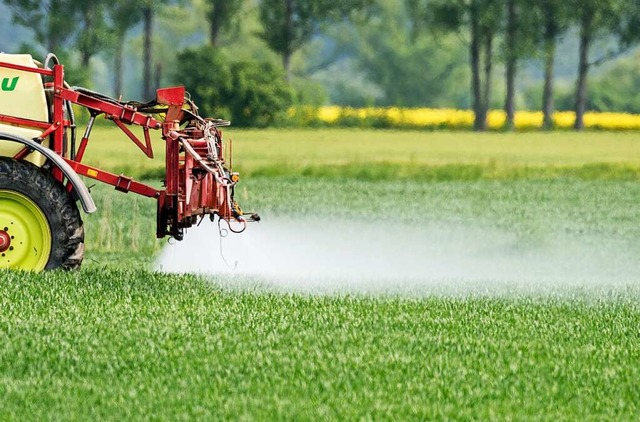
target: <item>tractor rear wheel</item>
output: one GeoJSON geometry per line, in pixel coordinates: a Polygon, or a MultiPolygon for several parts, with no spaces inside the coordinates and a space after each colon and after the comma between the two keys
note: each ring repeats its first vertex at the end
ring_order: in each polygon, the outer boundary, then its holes
{"type": "Polygon", "coordinates": [[[79,267],[84,255],[84,228],[77,206],[62,184],[55,180],[53,176],[33,164],[0,156],[0,268],[9,268],[36,271],[59,268],[66,269],[75,269],[79,267]]]}

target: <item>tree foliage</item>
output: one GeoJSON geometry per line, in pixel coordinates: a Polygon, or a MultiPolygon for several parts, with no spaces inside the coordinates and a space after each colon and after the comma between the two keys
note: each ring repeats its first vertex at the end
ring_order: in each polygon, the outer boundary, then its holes
{"type": "Polygon", "coordinates": [[[123,84],[122,79],[125,41],[127,33],[130,29],[140,22],[142,15],[141,10],[138,4],[130,0],[113,0],[107,3],[107,13],[110,19],[111,25],[110,31],[113,35],[114,42],[113,47],[114,52],[113,56],[114,62],[114,93],[117,97],[122,94],[123,84]]]}
{"type": "Polygon", "coordinates": [[[343,35],[342,43],[350,43],[356,64],[362,73],[382,91],[382,97],[376,101],[376,105],[391,106],[451,106],[451,102],[462,107],[468,106],[468,97],[467,90],[461,87],[459,81],[467,77],[465,70],[465,56],[460,48],[457,38],[448,36],[434,36],[426,31],[418,34],[405,24],[413,11],[401,3],[395,5],[387,2],[380,2],[370,19],[358,26],[354,34],[348,32],[343,28],[338,29],[343,35]],[[450,102],[444,101],[445,96],[450,102]]]}
{"type": "Polygon", "coordinates": [[[64,64],[74,72],[68,72],[70,81],[78,84],[85,85],[89,83],[91,74],[90,65],[90,59],[105,48],[110,43],[110,34],[105,22],[104,8],[107,0],[95,0],[91,2],[80,0],[48,0],[44,1],[26,0],[5,0],[5,4],[12,9],[15,22],[32,30],[35,35],[35,39],[46,51],[57,54],[64,64]],[[71,50],[79,51],[79,62],[75,63],[72,59],[71,50]]]}
{"type": "Polygon", "coordinates": [[[105,9],[111,0],[94,0],[90,2],[82,0],[75,0],[75,9],[78,13],[78,22],[76,40],[75,45],[80,54],[80,63],[82,67],[88,68],[91,57],[108,47],[113,41],[111,37],[112,33],[105,20],[105,9]]]}
{"type": "Polygon", "coordinates": [[[576,83],[575,104],[576,118],[574,128],[581,131],[584,127],[584,115],[587,103],[587,80],[589,70],[592,64],[590,54],[592,46],[597,37],[604,34],[609,34],[618,32],[622,14],[627,6],[635,0],[570,0],[569,4],[573,7],[574,13],[573,17],[574,21],[579,28],[579,36],[580,40],[578,74],[576,83]]]}
{"type": "Polygon", "coordinates": [[[154,85],[154,81],[158,75],[154,79],[153,70],[154,63],[153,56],[154,22],[157,14],[162,7],[172,2],[172,0],[130,0],[138,6],[142,17],[143,27],[143,48],[142,55],[143,59],[142,82],[142,94],[145,100],[150,100],[155,98],[154,85]]]}
{"type": "Polygon", "coordinates": [[[617,111],[631,113],[640,113],[640,96],[634,94],[640,92],[640,55],[636,54],[619,61],[600,75],[593,79],[590,85],[590,94],[587,101],[587,108],[596,111],[617,111]]]}
{"type": "MultiPolygon", "coordinates": [[[[207,43],[217,47],[226,59],[245,62],[225,64],[209,57],[215,76],[229,73],[201,88],[193,85],[191,91],[222,89],[227,96],[222,103],[210,101],[204,107],[226,107],[221,114],[235,113],[235,122],[275,120],[253,105],[242,113],[236,103],[263,102],[273,109],[280,109],[287,95],[273,92],[284,88],[270,82],[277,73],[303,91],[302,100],[320,105],[329,91],[333,101],[345,101],[349,104],[370,105],[472,107],[476,114],[475,129],[485,129],[489,107],[500,106],[503,99],[508,120],[527,91],[517,97],[522,73],[537,80],[544,74],[544,87],[535,93],[537,100],[525,102],[538,108],[541,96],[545,126],[551,126],[553,109],[565,106],[568,98],[567,77],[555,62],[559,54],[568,55],[560,42],[565,35],[573,42],[577,35],[579,63],[572,103],[577,115],[576,128],[581,128],[584,110],[613,108],[634,109],[631,79],[615,74],[628,90],[617,89],[612,76],[600,77],[592,69],[640,42],[640,2],[634,0],[342,0],[84,0],[1,0],[12,12],[13,21],[33,31],[36,55],[42,56],[47,50],[60,55],[72,83],[86,85],[91,79],[100,84],[113,74],[115,95],[121,94],[123,59],[129,68],[144,69],[126,78],[128,89],[144,88],[144,99],[152,99],[160,74],[156,66],[174,67],[180,64],[177,54],[181,49],[207,43]],[[603,40],[614,47],[604,53],[597,47],[603,40]],[[253,58],[273,64],[269,66],[246,60],[253,58]],[[504,66],[505,82],[496,80],[504,66]],[[273,68],[280,60],[286,72],[273,68]],[[245,90],[248,81],[262,81],[245,90]],[[113,66],[95,65],[108,60],[113,66]],[[525,61],[533,57],[543,62],[525,61]],[[535,65],[543,72],[531,71],[535,65]]],[[[186,72],[181,76],[190,84],[209,79],[201,65],[193,66],[197,79],[186,72]]],[[[222,98],[220,93],[202,93],[203,98],[222,98]]],[[[635,68],[627,63],[624,71],[633,72],[635,68]]],[[[529,88],[536,84],[527,80],[529,88]]]]}
{"type": "Polygon", "coordinates": [[[65,45],[68,40],[75,34],[76,28],[72,23],[77,14],[77,5],[75,0],[4,0],[5,4],[10,7],[13,13],[14,22],[33,31],[37,42],[49,52],[59,52],[65,45]]]}
{"type": "Polygon", "coordinates": [[[205,46],[197,49],[188,49],[178,55],[180,65],[175,76],[176,81],[186,86],[193,99],[200,108],[203,115],[230,119],[236,126],[263,126],[274,124],[279,116],[292,105],[293,95],[283,78],[282,71],[267,62],[250,62],[246,61],[232,62],[222,53],[211,46],[205,46]]]}
{"type": "Polygon", "coordinates": [[[309,41],[315,32],[322,24],[339,19],[369,4],[369,0],[345,0],[337,2],[330,0],[261,0],[260,5],[260,18],[263,28],[258,34],[266,43],[268,47],[282,58],[287,80],[291,80],[291,56],[305,44],[309,41]]]}
{"type": "Polygon", "coordinates": [[[207,13],[207,19],[209,23],[209,40],[210,44],[217,47],[219,44],[220,35],[222,31],[230,27],[233,23],[237,15],[241,11],[243,4],[243,0],[206,0],[208,8],[207,13]]]}

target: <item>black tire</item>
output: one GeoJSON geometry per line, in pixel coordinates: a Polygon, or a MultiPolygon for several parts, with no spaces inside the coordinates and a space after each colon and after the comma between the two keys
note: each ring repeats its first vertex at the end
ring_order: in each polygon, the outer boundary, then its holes
{"type": "Polygon", "coordinates": [[[48,223],[51,237],[51,248],[49,258],[44,269],[49,270],[58,268],[68,270],[80,268],[84,255],[84,226],[77,205],[65,188],[51,174],[28,162],[19,161],[6,157],[0,157],[0,190],[17,192],[29,198],[43,213],[48,223]]]}

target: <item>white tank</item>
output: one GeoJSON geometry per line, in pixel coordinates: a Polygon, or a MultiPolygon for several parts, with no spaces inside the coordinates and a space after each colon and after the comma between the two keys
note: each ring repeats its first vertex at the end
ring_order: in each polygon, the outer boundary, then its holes
{"type": "MultiPolygon", "coordinates": [[[[45,122],[50,122],[49,112],[41,74],[0,67],[0,114],[45,122]]],[[[39,137],[43,131],[37,128],[32,128],[5,123],[0,123],[0,132],[8,133],[28,139],[39,137]]],[[[0,62],[9,63],[28,67],[37,68],[36,64],[29,54],[8,54],[0,53],[0,62]]],[[[0,156],[14,156],[22,149],[22,145],[14,142],[0,141],[0,156]]],[[[31,153],[27,159],[40,167],[44,162],[44,157],[38,153],[31,153]]],[[[49,138],[42,142],[44,146],[49,146],[49,138]]]]}

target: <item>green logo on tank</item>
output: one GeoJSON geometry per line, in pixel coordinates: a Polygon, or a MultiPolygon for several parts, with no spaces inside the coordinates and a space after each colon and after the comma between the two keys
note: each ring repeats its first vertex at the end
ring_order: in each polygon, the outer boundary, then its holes
{"type": "Polygon", "coordinates": [[[2,81],[1,87],[2,91],[13,91],[15,88],[19,79],[19,77],[14,77],[13,79],[7,78],[3,78],[2,81]]]}

